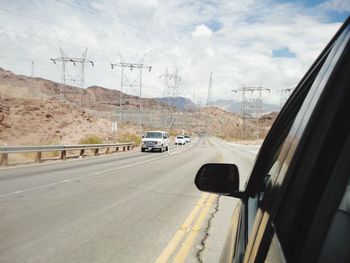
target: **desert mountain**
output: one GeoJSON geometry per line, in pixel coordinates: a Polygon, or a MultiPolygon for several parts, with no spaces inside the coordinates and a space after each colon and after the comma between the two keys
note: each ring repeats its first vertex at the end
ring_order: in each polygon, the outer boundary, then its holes
{"type": "MultiPolygon", "coordinates": [[[[241,103],[240,101],[230,100],[217,100],[212,102],[213,105],[226,111],[236,113],[241,114],[241,103]]],[[[266,114],[273,112],[279,111],[279,107],[276,105],[264,103],[262,105],[262,112],[266,114]]]]}
{"type": "Polygon", "coordinates": [[[179,97],[173,97],[175,98],[169,97],[155,98],[155,100],[164,104],[166,104],[176,108],[177,109],[181,111],[192,111],[198,109],[198,106],[193,103],[190,99],[178,96],[179,97]]]}

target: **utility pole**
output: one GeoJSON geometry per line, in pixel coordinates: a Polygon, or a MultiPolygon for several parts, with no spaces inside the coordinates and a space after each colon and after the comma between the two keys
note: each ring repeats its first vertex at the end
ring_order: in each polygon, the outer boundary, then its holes
{"type": "Polygon", "coordinates": [[[208,88],[207,103],[207,107],[213,106],[212,105],[212,92],[213,84],[213,80],[212,76],[213,74],[214,73],[210,72],[209,84],[208,88]]]}
{"type": "MultiPolygon", "coordinates": [[[[124,121],[128,121],[128,117],[132,122],[133,120],[132,116],[128,116],[127,115],[132,115],[132,110],[128,110],[123,108],[123,92],[130,94],[130,89],[138,88],[138,94],[133,94],[138,97],[138,105],[139,109],[138,114],[138,120],[141,131],[143,123],[142,116],[142,77],[143,69],[147,69],[150,73],[152,67],[143,64],[144,58],[146,54],[145,54],[138,63],[130,63],[125,61],[120,54],[120,59],[121,59],[120,63],[111,63],[111,68],[120,67],[121,73],[120,91],[119,102],[119,114],[120,124],[124,121]],[[131,71],[137,72],[137,75],[132,81],[124,69],[128,69],[131,71]]],[[[131,98],[129,95],[129,101],[131,98]]]]}
{"type": "Polygon", "coordinates": [[[247,124],[255,121],[257,130],[259,137],[260,126],[259,128],[259,123],[258,121],[262,114],[262,92],[265,91],[270,92],[270,89],[264,88],[260,86],[256,86],[258,87],[242,87],[238,89],[231,91],[236,93],[241,91],[242,95],[241,109],[242,123],[242,136],[241,134],[242,139],[245,137],[246,133],[247,124]],[[253,97],[254,93],[257,93],[257,96],[253,97]],[[251,95],[251,97],[247,96],[247,93],[251,95]]]}
{"type": "Polygon", "coordinates": [[[31,77],[34,77],[34,61],[31,61],[31,77]]]}
{"type": "MultiPolygon", "coordinates": [[[[212,103],[212,97],[213,81],[213,74],[211,71],[210,74],[208,89],[207,100],[206,106],[209,107],[213,106],[212,103]]],[[[209,125],[208,121],[211,121],[207,118],[203,118],[205,119],[205,124],[206,134],[209,135],[209,125]]]]}
{"type": "MultiPolygon", "coordinates": [[[[69,80],[73,82],[78,82],[80,90],[77,92],[68,92],[71,93],[80,93],[80,106],[82,106],[82,93],[84,89],[85,81],[85,64],[92,64],[90,65],[94,67],[94,62],[86,59],[86,55],[88,49],[86,48],[81,57],[77,58],[73,57],[67,57],[64,52],[62,48],[60,46],[60,52],[61,56],[56,58],[50,58],[51,61],[55,64],[57,64],[57,62],[62,62],[62,82],[65,86],[66,85],[68,84],[69,80]],[[67,68],[67,64],[72,64],[73,66],[78,68],[79,73],[73,77],[71,75],[68,71],[67,68]],[[71,79],[68,79],[67,76],[71,76],[71,79]]],[[[60,88],[60,95],[62,98],[63,94],[64,93],[68,93],[62,91],[61,86],[60,88]]]]}
{"type": "Polygon", "coordinates": [[[168,107],[170,107],[170,117],[168,113],[164,112],[164,115],[163,120],[165,125],[169,127],[167,128],[169,129],[173,127],[175,121],[174,117],[173,110],[174,105],[173,104],[175,96],[177,96],[179,87],[178,88],[179,82],[180,80],[181,82],[181,78],[178,73],[178,70],[176,69],[174,74],[168,72],[168,68],[166,67],[166,72],[158,77],[164,79],[164,87],[163,94],[166,98],[168,107]]]}

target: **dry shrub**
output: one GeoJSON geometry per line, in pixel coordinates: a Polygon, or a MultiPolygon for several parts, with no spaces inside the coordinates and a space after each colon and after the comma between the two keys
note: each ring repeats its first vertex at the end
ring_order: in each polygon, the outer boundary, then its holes
{"type": "Polygon", "coordinates": [[[118,135],[117,138],[117,142],[120,143],[125,143],[134,142],[136,146],[140,146],[141,142],[141,136],[135,133],[131,133],[127,132],[129,133],[123,133],[118,135]]]}
{"type": "Polygon", "coordinates": [[[103,139],[100,137],[96,135],[88,135],[84,137],[79,140],[79,144],[101,144],[103,143],[103,139]]]}

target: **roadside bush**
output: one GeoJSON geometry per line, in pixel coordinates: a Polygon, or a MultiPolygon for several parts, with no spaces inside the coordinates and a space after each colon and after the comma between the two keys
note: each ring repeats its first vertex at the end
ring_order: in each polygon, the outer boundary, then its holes
{"type": "Polygon", "coordinates": [[[122,143],[135,142],[136,147],[137,146],[140,146],[141,142],[141,136],[135,133],[124,133],[117,136],[117,141],[118,143],[122,143]]]}
{"type": "Polygon", "coordinates": [[[82,138],[79,140],[79,144],[101,144],[103,143],[103,139],[96,135],[89,135],[82,138]]]}

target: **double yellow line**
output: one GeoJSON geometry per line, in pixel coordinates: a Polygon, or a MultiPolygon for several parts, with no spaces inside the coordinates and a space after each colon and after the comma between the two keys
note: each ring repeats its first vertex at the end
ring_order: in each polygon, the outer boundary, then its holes
{"type": "MultiPolygon", "coordinates": [[[[214,202],[219,196],[215,194],[203,193],[193,209],[167,245],[159,256],[154,263],[163,263],[168,262],[173,253],[177,250],[177,254],[174,254],[173,261],[175,263],[185,262],[188,255],[192,248],[197,236],[198,235],[205,220],[214,202]],[[180,243],[182,245],[178,248],[180,243]],[[188,236],[185,238],[186,234],[188,236]],[[182,243],[180,242],[184,240],[182,243]]],[[[221,155],[218,158],[221,163],[223,159],[221,155]]]]}
{"type": "Polygon", "coordinates": [[[173,262],[184,262],[187,257],[200,230],[208,214],[213,203],[218,196],[214,194],[203,193],[199,200],[189,215],[184,222],[177,231],[173,237],[165,248],[155,262],[160,263],[168,262],[169,259],[175,251],[179,245],[185,235],[187,234],[186,238],[177,252],[174,258],[173,262]],[[195,220],[194,224],[191,223],[195,220]]]}

